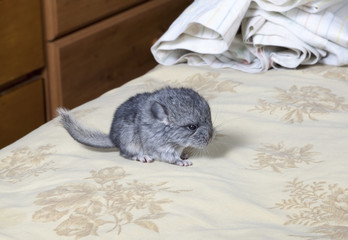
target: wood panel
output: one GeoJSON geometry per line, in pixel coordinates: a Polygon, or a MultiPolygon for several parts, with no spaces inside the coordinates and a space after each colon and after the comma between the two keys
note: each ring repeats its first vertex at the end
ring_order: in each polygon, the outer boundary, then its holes
{"type": "Polygon", "coordinates": [[[46,36],[47,40],[52,40],[58,37],[106,17],[131,7],[146,0],[107,0],[43,0],[45,11],[46,36]]]}
{"type": "Polygon", "coordinates": [[[25,84],[5,92],[0,93],[0,133],[0,148],[5,146],[18,139],[45,122],[43,80],[37,77],[25,84]]]}
{"type": "Polygon", "coordinates": [[[68,108],[72,108],[96,97],[110,89],[118,86],[144,73],[156,65],[156,63],[151,54],[150,48],[153,43],[154,39],[159,37],[168,27],[172,22],[192,1],[188,0],[154,0],[142,4],[135,8],[110,18],[104,21],[48,44],[48,67],[50,103],[51,116],[53,116],[56,107],[63,105],[68,108]]]}
{"type": "Polygon", "coordinates": [[[9,82],[14,79],[19,77],[32,71],[40,68],[44,66],[43,54],[41,16],[40,0],[0,0],[0,86],[9,82]]]}

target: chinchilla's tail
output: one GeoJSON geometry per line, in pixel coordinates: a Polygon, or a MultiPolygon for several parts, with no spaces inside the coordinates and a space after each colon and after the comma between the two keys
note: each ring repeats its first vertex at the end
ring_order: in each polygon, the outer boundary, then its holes
{"type": "Polygon", "coordinates": [[[72,137],[74,139],[78,142],[85,145],[92,147],[99,148],[115,148],[115,146],[110,139],[108,134],[103,133],[97,130],[92,129],[78,122],[72,115],[69,111],[63,108],[58,108],[57,113],[61,116],[60,122],[72,137]]]}

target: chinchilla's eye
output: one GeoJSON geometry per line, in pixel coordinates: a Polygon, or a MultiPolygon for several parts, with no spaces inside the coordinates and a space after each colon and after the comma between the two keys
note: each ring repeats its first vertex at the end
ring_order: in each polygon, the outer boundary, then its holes
{"type": "Polygon", "coordinates": [[[192,131],[195,131],[197,129],[197,125],[191,124],[186,126],[188,127],[187,128],[192,131]]]}

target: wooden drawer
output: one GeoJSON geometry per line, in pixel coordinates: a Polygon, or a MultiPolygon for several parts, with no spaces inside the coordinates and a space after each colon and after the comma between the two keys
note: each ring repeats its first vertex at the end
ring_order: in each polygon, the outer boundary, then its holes
{"type": "Polygon", "coordinates": [[[12,80],[39,68],[43,67],[44,63],[43,58],[42,32],[41,17],[40,0],[0,0],[0,86],[6,84],[12,80]]]}
{"type": "Polygon", "coordinates": [[[48,77],[49,81],[47,85],[49,89],[51,117],[55,114],[55,108],[62,105],[66,107],[71,108],[79,105],[100,95],[108,90],[116,87],[144,73],[156,65],[150,50],[153,41],[161,35],[181,12],[193,1],[189,0],[153,0],[140,5],[132,9],[62,38],[56,41],[48,43],[48,77]]]}
{"type": "Polygon", "coordinates": [[[25,84],[14,88],[5,92],[0,92],[0,133],[0,148],[5,146],[18,139],[45,122],[43,80],[37,77],[29,81],[25,84]]]}
{"type": "Polygon", "coordinates": [[[45,11],[46,34],[47,40],[52,40],[60,36],[92,23],[133,6],[146,0],[73,0],[43,0],[45,11]]]}

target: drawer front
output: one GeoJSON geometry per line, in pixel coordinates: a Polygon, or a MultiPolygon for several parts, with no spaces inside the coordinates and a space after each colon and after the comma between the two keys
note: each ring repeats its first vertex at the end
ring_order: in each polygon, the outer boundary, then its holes
{"type": "Polygon", "coordinates": [[[12,80],[39,68],[43,67],[44,62],[43,57],[42,29],[41,18],[40,0],[0,0],[0,86],[9,82],[12,80]]]}
{"type": "Polygon", "coordinates": [[[74,0],[43,0],[46,25],[46,36],[48,40],[52,40],[64,34],[68,33],[92,23],[103,18],[104,18],[133,6],[139,3],[147,1],[147,0],[74,0]]]}
{"type": "Polygon", "coordinates": [[[156,65],[150,50],[153,41],[161,35],[169,26],[174,20],[192,1],[186,0],[154,0],[141,5],[135,8],[63,38],[48,44],[48,62],[49,67],[48,71],[51,101],[51,105],[52,115],[55,108],[60,105],[70,108],[74,107],[94,98],[109,90],[118,86],[134,78],[143,74],[156,65]]]}
{"type": "Polygon", "coordinates": [[[25,135],[45,122],[43,80],[40,78],[36,78],[25,84],[5,92],[0,93],[0,142],[0,148],[5,146],[25,135]]]}

